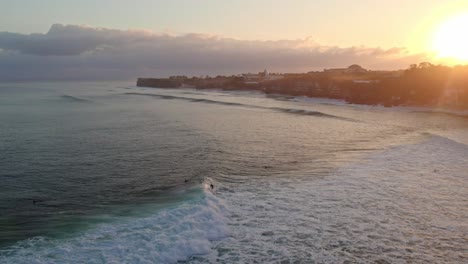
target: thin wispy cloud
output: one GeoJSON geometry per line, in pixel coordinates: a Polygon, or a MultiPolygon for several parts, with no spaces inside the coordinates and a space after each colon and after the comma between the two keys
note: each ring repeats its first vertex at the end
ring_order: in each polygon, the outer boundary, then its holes
{"type": "Polygon", "coordinates": [[[257,71],[267,67],[270,71],[291,72],[301,72],[333,67],[342,67],[355,63],[371,68],[382,69],[404,68],[408,65],[425,59],[424,54],[410,54],[403,48],[386,49],[363,47],[342,47],[321,45],[310,38],[291,40],[265,41],[251,41],[235,39],[215,35],[199,34],[171,35],[142,30],[120,30],[74,25],[54,24],[46,34],[22,34],[6,32],[0,32],[0,81],[23,80],[91,80],[130,79],[142,76],[167,76],[173,74],[202,75],[231,74],[249,71],[257,71]]]}

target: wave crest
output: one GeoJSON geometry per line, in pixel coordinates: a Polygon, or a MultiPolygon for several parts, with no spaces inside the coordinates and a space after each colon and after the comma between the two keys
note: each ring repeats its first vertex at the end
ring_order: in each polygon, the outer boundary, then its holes
{"type": "Polygon", "coordinates": [[[65,239],[50,239],[42,237],[37,237],[18,243],[14,246],[0,251],[0,263],[61,263],[73,260],[74,263],[89,263],[90,259],[98,263],[131,263],[136,262],[175,263],[186,260],[192,256],[207,254],[212,250],[212,242],[226,237],[230,234],[227,224],[227,209],[222,200],[217,197],[203,185],[199,196],[174,207],[163,209],[151,216],[140,218],[132,219],[119,223],[110,223],[102,224],[76,237],[65,239]]]}

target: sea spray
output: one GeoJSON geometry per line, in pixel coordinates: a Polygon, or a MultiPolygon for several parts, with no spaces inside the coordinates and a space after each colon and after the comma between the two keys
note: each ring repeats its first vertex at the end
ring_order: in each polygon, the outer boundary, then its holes
{"type": "Polygon", "coordinates": [[[148,262],[159,263],[174,263],[185,260],[195,255],[208,254],[212,249],[214,241],[222,239],[229,235],[229,230],[227,224],[227,209],[223,201],[212,193],[212,190],[204,184],[200,188],[198,196],[176,206],[160,210],[149,217],[131,218],[121,222],[117,219],[110,223],[101,224],[75,237],[64,239],[52,239],[44,237],[35,237],[18,243],[13,246],[0,251],[0,263],[62,263],[66,262],[83,263],[110,263],[114,262],[123,263],[148,262]]]}

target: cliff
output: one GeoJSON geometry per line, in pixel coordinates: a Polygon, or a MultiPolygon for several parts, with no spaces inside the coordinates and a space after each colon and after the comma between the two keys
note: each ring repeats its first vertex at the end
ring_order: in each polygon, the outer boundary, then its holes
{"type": "Polygon", "coordinates": [[[178,80],[174,79],[170,79],[164,78],[165,79],[151,78],[138,78],[137,82],[137,86],[142,87],[164,88],[179,88],[182,86],[182,82],[178,80]]]}
{"type": "Polygon", "coordinates": [[[460,110],[468,110],[468,65],[451,67],[422,63],[418,65],[411,65],[409,69],[400,71],[393,71],[339,72],[333,72],[327,71],[296,74],[284,74],[284,78],[272,80],[263,80],[252,82],[247,77],[235,76],[200,77],[173,76],[165,79],[154,79],[140,78],[137,82],[137,86],[161,88],[173,88],[194,87],[198,89],[247,90],[253,90],[269,94],[279,94],[289,96],[300,96],[342,99],[349,103],[358,104],[393,106],[410,106],[441,107],[460,110]]]}

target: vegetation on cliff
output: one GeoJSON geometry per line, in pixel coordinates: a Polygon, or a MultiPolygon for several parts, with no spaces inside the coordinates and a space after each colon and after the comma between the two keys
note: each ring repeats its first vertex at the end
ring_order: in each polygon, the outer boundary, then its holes
{"type": "Polygon", "coordinates": [[[438,106],[456,109],[468,109],[468,66],[460,66],[450,67],[423,62],[417,65],[413,64],[407,70],[393,71],[361,71],[357,72],[339,71],[330,71],[312,72],[300,74],[284,74],[283,78],[274,80],[263,80],[256,82],[248,82],[241,76],[194,77],[176,76],[165,79],[138,79],[137,86],[168,88],[191,87],[201,89],[248,90],[255,90],[270,94],[278,94],[292,96],[300,96],[342,99],[349,103],[391,106],[427,106],[431,107],[438,106]]]}

